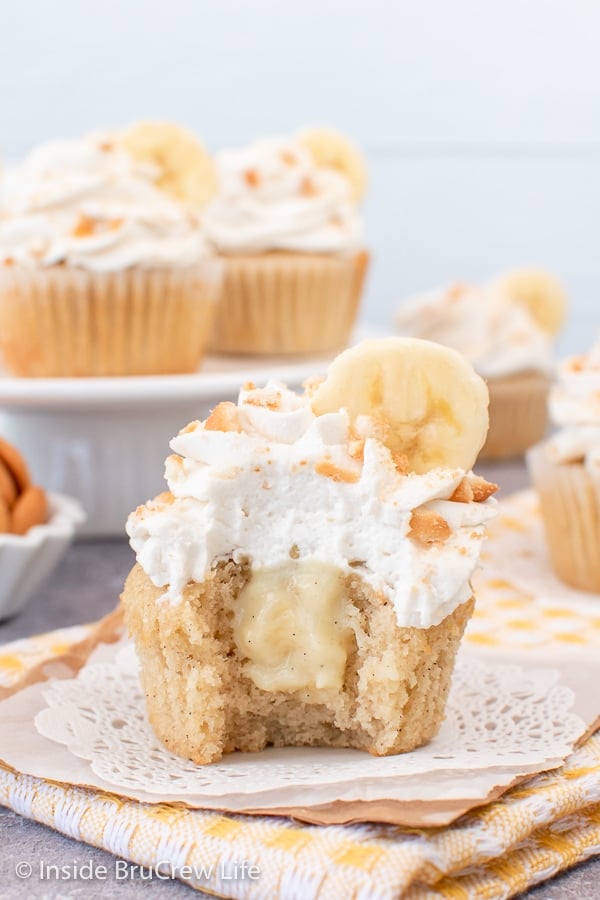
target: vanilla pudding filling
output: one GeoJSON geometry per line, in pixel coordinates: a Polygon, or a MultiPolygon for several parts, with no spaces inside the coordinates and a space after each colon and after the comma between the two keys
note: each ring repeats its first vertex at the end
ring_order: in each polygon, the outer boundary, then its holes
{"type": "Polygon", "coordinates": [[[353,645],[353,632],[343,620],[344,577],[342,572],[332,565],[312,560],[286,562],[275,568],[257,570],[236,599],[233,615],[233,636],[238,649],[246,659],[245,672],[260,689],[272,691],[317,690],[331,688],[340,690],[343,685],[348,653],[353,645]]]}
{"type": "Polygon", "coordinates": [[[166,588],[159,602],[181,603],[187,583],[205,581],[220,561],[250,562],[251,574],[232,611],[235,641],[254,683],[269,690],[340,687],[352,643],[350,630],[340,613],[348,577],[359,578],[393,606],[398,626],[426,628],[437,624],[472,596],[470,580],[478,560],[486,522],[495,514],[493,498],[479,502],[450,499],[472,476],[462,469],[436,468],[424,474],[406,473],[387,447],[374,436],[377,427],[365,416],[358,436],[345,411],[314,416],[309,396],[299,396],[273,381],[263,389],[244,388],[236,404],[221,404],[204,423],[192,423],[170,442],[174,453],[166,462],[166,476],[170,492],[145,505],[129,516],[127,531],[141,567],[156,586],[166,588]],[[437,522],[437,529],[428,534],[415,527],[417,522],[437,522]]]}

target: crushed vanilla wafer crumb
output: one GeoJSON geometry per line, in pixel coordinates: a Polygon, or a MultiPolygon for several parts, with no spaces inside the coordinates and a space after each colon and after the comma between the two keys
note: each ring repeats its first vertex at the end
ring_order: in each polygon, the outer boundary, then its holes
{"type": "Polygon", "coordinates": [[[238,409],[236,405],[228,400],[219,404],[212,410],[204,425],[205,430],[211,430],[227,432],[236,432],[241,433],[243,430],[239,424],[238,415],[238,409]]]}
{"type": "Polygon", "coordinates": [[[495,493],[500,487],[496,484],[488,481],[485,478],[475,475],[471,479],[471,486],[473,493],[473,502],[483,502],[495,493]]]}
{"type": "Polygon", "coordinates": [[[353,483],[359,481],[359,474],[351,470],[341,468],[329,461],[324,460],[315,464],[315,472],[329,478],[337,482],[342,482],[353,483]]]}
{"type": "Polygon", "coordinates": [[[463,478],[449,499],[455,502],[467,503],[474,502],[482,502],[486,500],[498,490],[498,485],[488,481],[480,476],[473,475],[473,476],[463,478]]]}
{"type": "Polygon", "coordinates": [[[247,405],[270,409],[271,410],[279,410],[281,403],[281,394],[279,393],[265,395],[261,393],[257,396],[246,397],[244,401],[247,405]]]}
{"type": "Polygon", "coordinates": [[[96,222],[91,218],[82,213],[72,231],[72,236],[77,237],[86,237],[94,234],[96,229],[96,222]]]}
{"type": "Polygon", "coordinates": [[[420,508],[413,511],[410,522],[409,538],[410,537],[427,546],[441,543],[447,540],[451,534],[451,530],[447,521],[439,514],[427,509],[420,508]]]}

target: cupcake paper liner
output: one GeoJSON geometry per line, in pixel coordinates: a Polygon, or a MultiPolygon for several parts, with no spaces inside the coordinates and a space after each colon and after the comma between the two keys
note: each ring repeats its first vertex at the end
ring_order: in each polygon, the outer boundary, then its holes
{"type": "Polygon", "coordinates": [[[370,254],[362,252],[347,255],[292,253],[268,253],[256,255],[238,255],[225,258],[225,275],[222,296],[211,341],[211,349],[216,352],[231,354],[295,354],[324,352],[343,348],[347,343],[356,318],[370,254]]]}
{"type": "Polygon", "coordinates": [[[592,477],[582,462],[569,463],[552,461],[544,444],[535,447],[528,453],[527,460],[531,476],[539,497],[550,559],[556,575],[568,585],[589,592],[600,592],[600,482],[592,477]]]}
{"type": "Polygon", "coordinates": [[[542,440],[547,429],[547,398],[550,385],[550,379],[543,374],[530,372],[499,378],[492,378],[487,381],[490,398],[489,413],[490,423],[487,438],[479,456],[479,460],[508,458],[521,455],[530,447],[542,440]]]}
{"type": "Polygon", "coordinates": [[[195,371],[200,363],[213,323],[222,269],[219,260],[183,269],[151,269],[133,268],[117,272],[101,273],[61,266],[33,270],[12,266],[0,270],[0,344],[7,368],[16,375],[34,377],[108,376],[183,373],[195,371]]]}

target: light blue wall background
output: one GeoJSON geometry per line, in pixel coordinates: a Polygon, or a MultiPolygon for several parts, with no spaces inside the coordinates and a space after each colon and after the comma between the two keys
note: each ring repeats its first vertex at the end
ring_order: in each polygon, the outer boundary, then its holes
{"type": "Polygon", "coordinates": [[[561,343],[564,351],[586,346],[600,321],[600,4],[594,0],[363,0],[102,0],[24,0],[2,4],[0,58],[0,149],[5,159],[17,158],[37,141],[149,116],[169,117],[189,124],[213,148],[310,123],[330,123],[356,137],[369,159],[371,184],[366,213],[374,260],[364,317],[385,325],[398,301],[407,293],[455,278],[481,278],[512,264],[532,261],[552,268],[567,282],[572,298],[571,320],[561,343]]]}

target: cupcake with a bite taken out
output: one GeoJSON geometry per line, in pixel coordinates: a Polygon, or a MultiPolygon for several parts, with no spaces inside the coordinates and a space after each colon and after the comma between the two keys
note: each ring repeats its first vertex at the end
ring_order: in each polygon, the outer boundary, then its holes
{"type": "Polygon", "coordinates": [[[351,747],[382,756],[409,751],[429,740],[441,726],[456,653],[473,605],[471,583],[488,520],[494,515],[494,486],[470,471],[487,432],[487,389],[465,359],[448,348],[418,340],[389,338],[356,345],[333,360],[326,379],[314,380],[300,396],[278,383],[244,386],[237,403],[221,402],[204,422],[192,422],[173,439],[165,470],[169,491],[131,513],[126,527],[138,558],[123,591],[124,615],[137,647],[150,722],[168,750],[202,764],[214,762],[233,750],[256,751],[270,744],[351,747]]]}
{"type": "MultiPolygon", "coordinates": [[[[155,162],[137,159],[135,141],[130,151],[126,142],[136,131],[47,143],[34,150],[19,167],[6,174],[0,199],[0,344],[6,365],[14,374],[26,376],[83,376],[161,374],[194,371],[200,363],[214,316],[222,270],[202,232],[196,207],[161,188],[163,172],[155,162]]],[[[164,155],[178,149],[172,126],[155,125],[151,130],[164,155]]],[[[209,171],[204,150],[198,144],[195,163],[187,134],[183,133],[187,167],[209,171]]],[[[176,185],[179,190],[186,183],[183,171],[176,185]]]]}
{"type": "Polygon", "coordinates": [[[313,129],[294,137],[263,139],[241,149],[222,151],[216,158],[220,187],[217,196],[202,215],[206,232],[224,260],[225,272],[223,291],[212,339],[212,349],[218,352],[252,354],[292,354],[325,352],[345,346],[356,318],[368,260],[358,202],[366,184],[364,162],[350,143],[334,132],[313,129]]]}

